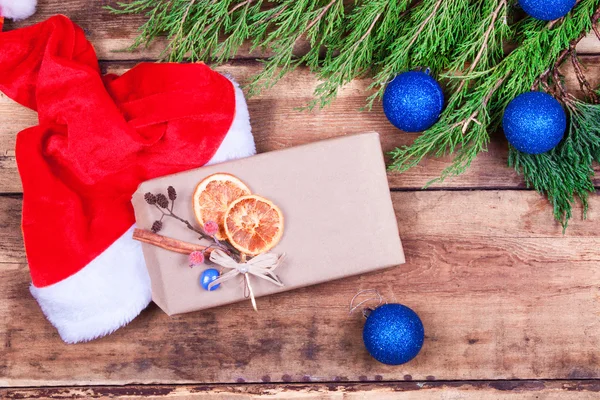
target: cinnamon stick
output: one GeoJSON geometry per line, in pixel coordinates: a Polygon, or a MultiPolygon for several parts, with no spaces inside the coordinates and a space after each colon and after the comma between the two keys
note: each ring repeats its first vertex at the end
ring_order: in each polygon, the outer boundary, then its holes
{"type": "Polygon", "coordinates": [[[207,246],[200,245],[182,241],[157,234],[148,230],[140,229],[135,228],[133,234],[133,239],[146,243],[171,251],[188,255],[196,250],[210,254],[214,248],[210,248],[207,246]]]}

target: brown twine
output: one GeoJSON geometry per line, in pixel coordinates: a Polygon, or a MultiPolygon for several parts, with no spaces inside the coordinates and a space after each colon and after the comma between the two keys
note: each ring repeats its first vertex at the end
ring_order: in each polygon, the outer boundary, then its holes
{"type": "Polygon", "coordinates": [[[276,268],[280,266],[286,254],[279,255],[272,253],[266,253],[260,254],[247,261],[239,263],[221,249],[214,249],[210,255],[210,260],[214,263],[230,270],[208,285],[209,291],[215,286],[230,280],[239,275],[243,275],[244,279],[244,296],[250,298],[255,311],[258,311],[254,294],[250,281],[250,275],[260,278],[278,286],[285,286],[274,272],[276,268]]]}

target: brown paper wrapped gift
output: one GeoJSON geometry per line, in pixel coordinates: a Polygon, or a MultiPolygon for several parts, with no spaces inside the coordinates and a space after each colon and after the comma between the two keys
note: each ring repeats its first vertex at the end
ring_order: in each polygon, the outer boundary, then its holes
{"type": "MultiPolygon", "coordinates": [[[[378,133],[367,133],[327,140],[197,169],[148,181],[140,185],[132,200],[138,228],[150,229],[154,220],[160,218],[160,211],[144,202],[144,192],[165,193],[168,186],[174,186],[178,195],[173,208],[176,214],[196,224],[191,205],[191,197],[197,183],[211,174],[225,172],[237,176],[249,186],[253,193],[268,198],[282,209],[285,220],[284,236],[272,252],[286,254],[285,262],[275,271],[285,286],[281,287],[251,276],[254,294],[258,297],[390,267],[404,263],[404,256],[388,186],[386,172],[378,133]]],[[[224,283],[215,291],[205,291],[199,284],[200,273],[209,266],[188,267],[188,257],[148,244],[143,244],[143,250],[152,285],[153,300],[169,315],[204,309],[239,301],[245,299],[242,275],[224,283]]],[[[159,234],[188,242],[199,243],[197,234],[173,218],[165,218],[159,234]]]]}

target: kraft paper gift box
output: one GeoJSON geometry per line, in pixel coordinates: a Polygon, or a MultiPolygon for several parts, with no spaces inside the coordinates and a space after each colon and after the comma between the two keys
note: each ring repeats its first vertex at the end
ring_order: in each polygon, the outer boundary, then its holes
{"type": "MultiPolygon", "coordinates": [[[[164,193],[169,185],[177,190],[174,213],[197,225],[192,209],[192,194],[197,184],[211,174],[223,172],[235,175],[248,185],[253,193],[268,198],[282,210],[285,221],[283,238],[271,252],[287,254],[283,263],[275,272],[285,286],[281,287],[250,275],[253,292],[258,297],[395,266],[405,261],[386,175],[386,170],[378,133],[368,133],[336,138],[188,171],[147,181],[140,185],[132,199],[138,228],[150,229],[153,222],[161,216],[159,211],[144,201],[145,192],[164,193]]],[[[167,314],[171,315],[209,308],[245,300],[242,275],[224,283],[215,291],[206,291],[199,285],[199,278],[203,270],[214,266],[202,265],[190,268],[187,256],[144,243],[143,251],[152,284],[153,299],[167,314]]],[[[198,234],[186,228],[184,224],[172,218],[164,218],[160,234],[168,237],[199,244],[198,234]]],[[[253,311],[248,300],[249,312],[253,311]]]]}

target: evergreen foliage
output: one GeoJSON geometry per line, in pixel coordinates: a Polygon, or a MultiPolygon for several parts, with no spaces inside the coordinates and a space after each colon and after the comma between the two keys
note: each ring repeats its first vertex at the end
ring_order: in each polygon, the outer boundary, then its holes
{"type": "Polygon", "coordinates": [[[596,192],[592,179],[594,175],[593,162],[600,163],[600,104],[588,104],[574,99],[569,108],[571,119],[566,137],[559,146],[549,152],[536,155],[531,155],[520,152],[511,147],[509,151],[509,164],[524,175],[527,185],[542,193],[547,194],[553,206],[555,218],[563,224],[565,230],[568,222],[572,215],[572,205],[576,197],[580,199],[584,208],[584,218],[588,205],[588,194],[596,192]]]}
{"type": "Polygon", "coordinates": [[[398,72],[428,67],[445,84],[448,101],[439,122],[416,139],[412,145],[394,149],[390,169],[402,172],[416,165],[425,157],[453,154],[455,159],[442,173],[440,180],[463,172],[481,151],[486,151],[490,133],[498,130],[504,108],[518,94],[540,87],[562,101],[570,115],[569,130],[565,140],[553,151],[539,155],[529,155],[510,149],[509,163],[523,174],[528,184],[549,196],[554,206],[554,215],[565,226],[571,215],[571,206],[577,196],[587,205],[587,194],[594,191],[592,162],[599,159],[600,106],[596,105],[598,97],[591,89],[582,73],[577,73],[582,86],[589,94],[588,103],[573,98],[564,91],[558,68],[568,57],[581,72],[574,47],[577,41],[595,26],[600,0],[581,0],[566,17],[549,23],[521,16],[513,1],[501,0],[260,0],[127,0],[111,10],[116,13],[145,13],[148,18],[132,48],[146,45],[160,35],[166,35],[169,41],[163,57],[171,61],[200,60],[221,63],[235,56],[244,43],[251,43],[251,50],[262,49],[273,55],[264,60],[264,69],[249,84],[250,95],[272,86],[283,76],[300,65],[307,65],[320,80],[310,107],[324,107],[332,101],[340,88],[353,79],[367,75],[373,77],[368,105],[381,96],[386,85],[398,72]],[[311,45],[301,53],[295,48],[302,39],[311,45]],[[506,52],[507,42],[513,51],[506,52]]]}

